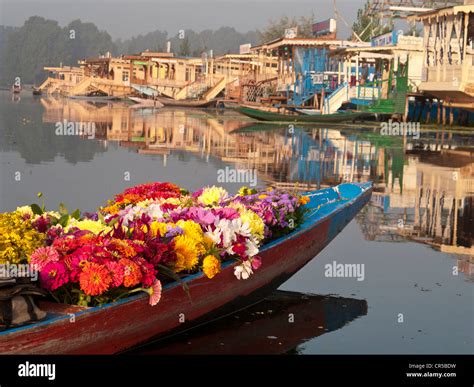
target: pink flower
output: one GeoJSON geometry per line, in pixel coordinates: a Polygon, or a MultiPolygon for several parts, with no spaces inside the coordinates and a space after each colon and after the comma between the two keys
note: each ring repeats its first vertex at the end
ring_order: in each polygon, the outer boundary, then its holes
{"type": "Polygon", "coordinates": [[[68,271],[65,265],[61,262],[51,262],[47,264],[40,273],[40,278],[41,286],[47,290],[53,291],[57,289],[69,281],[68,271]]]}
{"type": "Polygon", "coordinates": [[[113,288],[121,286],[123,283],[124,278],[125,270],[124,266],[118,262],[114,261],[108,261],[104,264],[110,272],[112,279],[111,287],[113,288]]]}
{"type": "Polygon", "coordinates": [[[161,282],[157,279],[155,279],[155,281],[151,287],[146,289],[145,289],[148,293],[150,295],[149,304],[152,306],[154,306],[160,302],[162,291],[162,287],[161,282]]]}
{"type": "Polygon", "coordinates": [[[251,261],[252,267],[255,270],[257,270],[262,264],[261,258],[258,256],[254,256],[251,261]]]}
{"type": "Polygon", "coordinates": [[[59,254],[53,247],[49,246],[47,247],[43,247],[39,248],[31,255],[30,264],[32,268],[38,271],[42,271],[47,264],[51,262],[55,262],[59,260],[59,254]]]}

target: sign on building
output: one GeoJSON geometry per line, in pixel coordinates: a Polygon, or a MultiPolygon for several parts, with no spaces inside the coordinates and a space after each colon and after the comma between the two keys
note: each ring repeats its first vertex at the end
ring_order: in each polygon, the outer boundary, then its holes
{"type": "Polygon", "coordinates": [[[373,37],[371,40],[371,46],[375,47],[376,46],[381,46],[396,45],[398,41],[398,37],[404,34],[402,30],[396,31],[394,30],[387,33],[377,36],[373,37]]]}
{"type": "Polygon", "coordinates": [[[251,44],[249,43],[245,44],[240,45],[239,52],[241,54],[250,54],[251,50],[251,44]]]}
{"type": "Polygon", "coordinates": [[[286,29],[285,30],[284,38],[289,39],[293,39],[297,37],[297,27],[295,27],[286,29]]]}
{"type": "Polygon", "coordinates": [[[336,30],[337,24],[335,19],[331,18],[320,22],[318,22],[312,25],[312,32],[315,37],[320,36],[332,34],[336,32],[336,30]]]}

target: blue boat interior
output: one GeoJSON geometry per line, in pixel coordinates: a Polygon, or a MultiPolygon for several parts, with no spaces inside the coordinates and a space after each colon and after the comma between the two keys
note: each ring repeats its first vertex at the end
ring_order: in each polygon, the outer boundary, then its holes
{"type": "MultiPolygon", "coordinates": [[[[309,211],[304,221],[295,232],[274,240],[264,245],[260,250],[263,251],[271,248],[287,239],[304,232],[318,223],[328,218],[331,219],[328,241],[332,240],[353,217],[365,203],[360,203],[357,199],[372,186],[372,182],[367,183],[344,183],[334,187],[326,188],[320,190],[307,192],[306,195],[311,199],[306,205],[309,211]],[[338,211],[345,207],[347,211],[338,211]]],[[[48,312],[47,317],[41,321],[36,323],[13,328],[0,332],[0,337],[36,327],[52,324],[61,320],[66,320],[71,318],[70,314],[48,312]]],[[[115,306],[122,303],[126,303],[139,298],[147,297],[144,292],[123,299],[116,302],[95,307],[86,308],[75,313],[75,318],[85,313],[90,313],[115,306]]],[[[189,282],[203,275],[202,273],[197,273],[188,276],[182,280],[184,283],[189,282]]],[[[175,281],[164,286],[164,290],[176,286],[183,286],[175,281]]],[[[223,268],[235,263],[230,260],[222,264],[223,268]]]]}

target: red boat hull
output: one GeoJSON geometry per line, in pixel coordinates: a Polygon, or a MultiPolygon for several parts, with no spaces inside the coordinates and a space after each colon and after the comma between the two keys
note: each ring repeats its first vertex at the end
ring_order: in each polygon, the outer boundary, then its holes
{"type": "Polygon", "coordinates": [[[362,194],[355,203],[342,207],[329,217],[322,219],[303,232],[296,232],[290,237],[272,246],[261,251],[263,265],[247,280],[237,280],[234,275],[234,264],[226,266],[219,275],[211,279],[196,274],[188,283],[191,300],[179,284],[168,287],[164,290],[162,299],[158,305],[153,307],[149,305],[148,298],[145,294],[116,303],[95,308],[83,308],[63,305],[60,312],[69,316],[36,324],[28,329],[15,329],[3,334],[0,340],[0,354],[108,354],[120,352],[158,336],[181,330],[252,304],[276,289],[284,282],[313,258],[329,243],[368,201],[371,193],[371,188],[362,194]]]}

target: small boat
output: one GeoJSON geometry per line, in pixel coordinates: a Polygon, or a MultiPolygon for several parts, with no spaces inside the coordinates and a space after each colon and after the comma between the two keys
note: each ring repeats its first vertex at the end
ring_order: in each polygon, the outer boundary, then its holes
{"type": "Polygon", "coordinates": [[[181,281],[187,285],[188,292],[184,292],[182,283],[175,282],[164,285],[162,301],[154,307],[150,306],[148,295],[143,293],[111,303],[95,307],[86,307],[54,303],[40,303],[40,307],[48,313],[46,320],[0,332],[0,354],[109,354],[121,352],[157,337],[164,338],[221,317],[256,303],[270,294],[310,261],[342,231],[371,198],[372,183],[345,183],[337,186],[307,193],[311,201],[306,204],[308,212],[304,222],[293,232],[270,242],[262,247],[259,254],[263,264],[255,274],[246,280],[237,280],[234,275],[234,268],[238,263],[234,261],[225,262],[220,273],[210,280],[201,272],[184,277],[181,281]]]}
{"type": "Polygon", "coordinates": [[[310,115],[298,114],[285,114],[260,110],[246,107],[239,107],[237,111],[249,117],[262,121],[284,122],[295,123],[335,122],[345,122],[365,119],[370,117],[371,115],[364,112],[343,112],[331,114],[310,115]]]}
{"type": "Polygon", "coordinates": [[[159,101],[155,99],[151,98],[149,99],[137,97],[132,97],[130,96],[127,98],[136,103],[135,105],[132,105],[132,107],[145,107],[162,108],[164,105],[159,101]]]}
{"type": "Polygon", "coordinates": [[[321,111],[316,109],[309,109],[299,108],[295,108],[295,111],[301,114],[308,115],[321,115],[321,111]]]}
{"type": "Polygon", "coordinates": [[[177,107],[182,107],[203,108],[216,107],[217,100],[198,100],[200,99],[192,100],[177,100],[170,98],[165,98],[161,97],[157,98],[164,106],[177,107]]]}
{"type": "Polygon", "coordinates": [[[32,93],[34,96],[38,96],[42,95],[42,93],[41,89],[34,87],[33,88],[32,93]]]}

